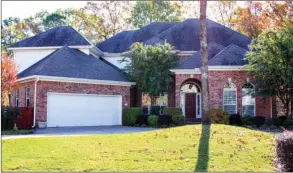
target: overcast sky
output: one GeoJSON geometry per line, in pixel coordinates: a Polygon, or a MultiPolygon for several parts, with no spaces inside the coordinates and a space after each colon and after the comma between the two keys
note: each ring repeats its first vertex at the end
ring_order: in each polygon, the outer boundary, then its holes
{"type": "MultiPolygon", "coordinates": [[[[8,17],[18,17],[21,19],[26,18],[32,16],[36,13],[42,11],[43,9],[52,12],[58,9],[59,8],[64,9],[69,8],[73,8],[78,9],[84,7],[87,1],[2,1],[2,19],[4,19],[8,17]]],[[[207,13],[209,14],[207,14],[210,19],[213,19],[214,17],[212,12],[208,10],[207,13]]],[[[239,1],[238,4],[242,5],[245,1],[239,1]]],[[[213,3],[212,1],[208,1],[209,4],[213,3]]]]}

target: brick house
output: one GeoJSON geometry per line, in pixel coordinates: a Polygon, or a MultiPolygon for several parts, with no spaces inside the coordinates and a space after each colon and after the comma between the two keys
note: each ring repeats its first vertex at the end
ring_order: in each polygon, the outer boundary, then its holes
{"type": "MultiPolygon", "coordinates": [[[[11,93],[10,102],[11,106],[28,107],[34,107],[34,126],[44,122],[48,127],[73,126],[121,125],[122,107],[137,106],[149,106],[150,102],[148,94],[137,90],[134,82],[130,81],[122,70],[125,64],[118,63],[124,54],[134,42],[141,42],[147,45],[153,45],[166,41],[174,46],[174,51],[180,60],[178,65],[171,70],[174,81],[170,90],[164,95],[157,99],[157,105],[176,107],[181,107],[187,120],[201,120],[201,81],[200,62],[199,19],[189,19],[182,22],[167,23],[163,22],[155,22],[137,30],[124,31],[98,44],[94,45],[71,27],[67,26],[57,27],[11,45],[9,49],[14,52],[14,58],[19,65],[20,69],[18,76],[18,87],[11,93]]],[[[210,20],[207,20],[209,75],[210,101],[211,107],[224,109],[231,113],[239,113],[243,115],[262,116],[269,118],[277,115],[277,98],[270,98],[265,100],[261,97],[252,97],[248,92],[255,89],[252,82],[253,77],[244,72],[243,67],[247,62],[244,57],[251,40],[247,37],[239,33],[210,20]]]]}

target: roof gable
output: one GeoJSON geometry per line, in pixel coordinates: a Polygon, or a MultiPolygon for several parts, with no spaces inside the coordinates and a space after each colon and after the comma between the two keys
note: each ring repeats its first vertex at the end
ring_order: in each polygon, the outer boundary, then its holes
{"type": "Polygon", "coordinates": [[[240,66],[244,65],[248,63],[244,58],[247,51],[247,50],[244,49],[236,45],[232,44],[231,44],[220,52],[209,61],[209,65],[222,66],[228,66],[235,65],[240,66]]]}
{"type": "MultiPolygon", "coordinates": [[[[190,69],[199,68],[201,65],[201,55],[200,51],[197,52],[192,55],[192,56],[185,60],[180,60],[178,66],[174,69],[190,69]]],[[[221,45],[216,43],[209,43],[208,46],[208,57],[209,61],[211,59],[217,54],[224,49],[224,46],[221,45]]]]}
{"type": "Polygon", "coordinates": [[[117,68],[103,60],[102,58],[98,59],[91,55],[86,54],[77,49],[73,49],[68,47],[63,47],[58,49],[43,59],[22,72],[18,74],[18,78],[22,78],[35,75],[51,76],[62,77],[78,78],[91,79],[101,80],[122,81],[128,81],[127,76],[117,68]]]}
{"type": "Polygon", "coordinates": [[[11,45],[10,48],[29,47],[47,47],[66,46],[64,45],[71,46],[80,46],[91,45],[85,38],[74,29],[72,27],[68,26],[60,26],[48,30],[32,37],[30,37],[26,39],[11,45]]]}

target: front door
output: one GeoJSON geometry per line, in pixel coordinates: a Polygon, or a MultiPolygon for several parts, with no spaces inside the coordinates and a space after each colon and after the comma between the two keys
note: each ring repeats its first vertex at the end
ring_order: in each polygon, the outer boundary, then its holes
{"type": "Polygon", "coordinates": [[[186,119],[192,119],[196,118],[196,93],[185,93],[185,115],[186,119]]]}

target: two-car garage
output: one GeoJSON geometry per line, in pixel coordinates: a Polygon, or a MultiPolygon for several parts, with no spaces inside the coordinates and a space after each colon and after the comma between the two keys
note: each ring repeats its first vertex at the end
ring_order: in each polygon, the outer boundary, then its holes
{"type": "Polygon", "coordinates": [[[122,117],[122,95],[108,95],[86,94],[62,93],[48,93],[47,98],[47,127],[54,127],[77,126],[92,126],[115,125],[121,125],[122,117]]]}

